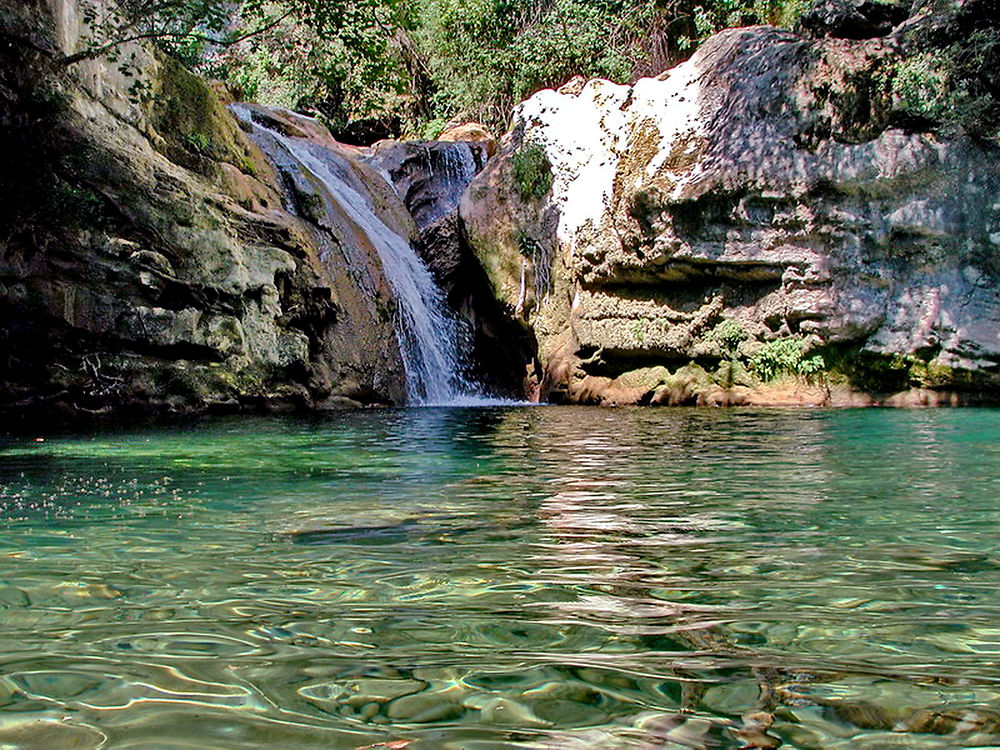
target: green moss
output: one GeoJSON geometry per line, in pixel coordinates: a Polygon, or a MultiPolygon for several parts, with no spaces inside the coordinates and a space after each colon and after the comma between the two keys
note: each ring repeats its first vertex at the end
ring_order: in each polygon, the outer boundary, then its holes
{"type": "Polygon", "coordinates": [[[744,386],[751,386],[755,384],[755,379],[743,362],[735,358],[721,361],[717,370],[713,373],[713,377],[716,383],[725,388],[730,388],[737,385],[744,386]]]}
{"type": "Polygon", "coordinates": [[[293,184],[293,189],[295,200],[299,210],[303,216],[317,223],[323,222],[325,216],[325,209],[322,198],[318,194],[314,193],[308,192],[293,184]]]}
{"type": "Polygon", "coordinates": [[[928,360],[912,354],[883,355],[864,352],[849,352],[838,353],[833,366],[835,374],[842,376],[851,386],[863,391],[875,393],[890,393],[916,388],[969,390],[997,387],[997,377],[988,373],[976,373],[966,370],[956,369],[932,360],[928,360]]]}
{"type": "Polygon", "coordinates": [[[159,76],[154,85],[151,115],[154,126],[163,139],[162,149],[166,156],[185,167],[204,173],[211,173],[214,161],[226,161],[253,175],[252,158],[246,146],[238,135],[236,124],[214,92],[203,79],[189,71],[176,60],[167,58],[162,60],[159,76]]]}
{"type": "Polygon", "coordinates": [[[703,392],[715,386],[715,381],[711,374],[703,367],[694,361],[684,366],[679,368],[668,377],[664,379],[663,387],[674,394],[671,400],[677,403],[683,402],[691,395],[703,392]]]}
{"type": "Polygon", "coordinates": [[[640,343],[643,343],[645,339],[645,333],[646,327],[649,322],[647,318],[643,317],[636,320],[632,327],[632,332],[634,339],[640,343]]]}
{"type": "Polygon", "coordinates": [[[553,179],[550,162],[542,145],[536,142],[526,141],[512,155],[512,163],[514,179],[520,196],[526,200],[541,199],[548,193],[552,186],[553,179]]]}
{"type": "Polygon", "coordinates": [[[617,382],[625,387],[651,391],[669,381],[672,376],[665,366],[649,366],[628,371],[617,377],[617,382]]]}
{"type": "Polygon", "coordinates": [[[228,390],[234,395],[240,395],[257,394],[263,392],[265,384],[265,379],[259,369],[251,368],[234,369],[226,365],[212,365],[211,373],[212,377],[225,387],[218,390],[228,390]]]}

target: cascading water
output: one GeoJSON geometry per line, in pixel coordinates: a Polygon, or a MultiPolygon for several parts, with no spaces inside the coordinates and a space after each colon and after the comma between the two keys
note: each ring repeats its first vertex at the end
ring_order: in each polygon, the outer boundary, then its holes
{"type": "MultiPolygon", "coordinates": [[[[307,139],[292,137],[266,127],[255,120],[250,109],[234,104],[232,110],[250,126],[267,153],[274,158],[276,146],[293,159],[296,166],[321,184],[330,197],[377,252],[386,279],[391,286],[397,301],[398,314],[395,326],[406,375],[407,394],[410,404],[435,405],[487,402],[462,375],[462,360],[459,349],[459,324],[447,308],[444,296],[426,266],[407,240],[387,225],[379,216],[370,197],[362,193],[355,167],[346,156],[307,139]]],[[[373,170],[371,179],[385,179],[373,170]]]]}

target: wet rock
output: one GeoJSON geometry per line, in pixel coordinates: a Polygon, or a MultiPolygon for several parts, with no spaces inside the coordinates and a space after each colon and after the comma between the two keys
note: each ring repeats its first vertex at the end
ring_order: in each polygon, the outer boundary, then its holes
{"type": "Polygon", "coordinates": [[[67,750],[95,750],[105,745],[108,737],[94,727],[70,723],[61,723],[50,721],[33,721],[5,725],[0,730],[0,742],[9,747],[15,747],[21,750],[50,750],[54,748],[63,748],[67,750]]]}
{"type": "Polygon", "coordinates": [[[781,740],[767,733],[774,721],[774,717],[768,712],[753,712],[744,715],[742,725],[735,733],[745,748],[757,748],[763,750],[771,750],[781,746],[781,740]]]}
{"type": "Polygon", "coordinates": [[[537,716],[529,706],[504,697],[494,697],[487,700],[480,708],[481,719],[483,723],[506,726],[527,727],[537,727],[552,726],[551,722],[546,721],[537,716]]]}
{"type": "Polygon", "coordinates": [[[459,204],[469,185],[495,150],[495,143],[486,131],[474,124],[448,130],[439,141],[382,141],[363,153],[365,161],[387,176],[412,216],[417,228],[416,249],[445,292],[449,303],[465,323],[469,333],[473,379],[499,394],[523,397],[530,388],[524,381],[534,375],[534,344],[524,329],[497,300],[477,258],[468,245],[459,216],[459,204]]]}
{"type": "Polygon", "coordinates": [[[397,721],[417,723],[430,723],[448,721],[459,717],[464,712],[460,704],[432,692],[425,692],[417,694],[404,696],[393,701],[388,705],[386,713],[389,718],[397,721]]]}
{"type": "Polygon", "coordinates": [[[419,245],[425,262],[442,284],[452,287],[463,264],[463,254],[457,222],[458,202],[476,174],[483,168],[488,157],[487,148],[484,144],[456,139],[450,142],[438,141],[383,141],[374,146],[366,160],[376,168],[389,176],[398,194],[413,217],[419,233],[419,245]]]}

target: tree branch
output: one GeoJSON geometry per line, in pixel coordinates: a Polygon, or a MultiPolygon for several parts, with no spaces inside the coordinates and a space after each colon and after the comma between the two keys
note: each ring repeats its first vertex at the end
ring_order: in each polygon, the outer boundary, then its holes
{"type": "MultiPolygon", "coordinates": [[[[289,10],[283,14],[252,30],[233,38],[227,39],[219,39],[203,34],[192,31],[172,31],[164,29],[151,31],[124,37],[65,56],[58,63],[65,67],[85,60],[94,59],[118,47],[132,42],[162,39],[184,40],[205,42],[222,47],[229,47],[270,30],[292,15],[295,11],[289,10]]],[[[133,22],[124,28],[134,27],[137,22],[133,22]]]]}

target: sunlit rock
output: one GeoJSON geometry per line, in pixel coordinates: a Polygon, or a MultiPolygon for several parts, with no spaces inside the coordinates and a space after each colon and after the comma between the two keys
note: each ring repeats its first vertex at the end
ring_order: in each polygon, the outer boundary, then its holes
{"type": "MultiPolygon", "coordinates": [[[[536,334],[550,399],[602,403],[648,402],[661,384],[626,395],[617,377],[645,367],[662,365],[672,372],[693,362],[713,374],[727,358],[711,332],[722,322],[736,323],[748,338],[731,358],[745,366],[763,344],[784,338],[801,342],[802,350],[843,366],[819,402],[855,403],[859,393],[904,391],[915,386],[953,393],[938,400],[946,404],[999,390],[1000,334],[997,244],[1000,164],[991,148],[968,137],[893,127],[892,106],[874,83],[899,52],[892,38],[811,40],[769,27],[730,29],[710,38],[686,63],[629,87],[595,79],[537,93],[518,108],[500,153],[472,183],[460,206],[463,223],[500,299],[517,311],[536,334]],[[536,168],[550,172],[550,184],[542,196],[525,189],[530,154],[540,150],[536,168]],[[858,364],[881,363],[861,377],[858,364]],[[903,357],[895,370],[883,364],[903,357]]],[[[762,377],[751,378],[742,397],[725,378],[712,378],[692,392],[695,402],[783,402],[778,393],[764,394],[762,377]],[[727,391],[719,399],[708,395],[710,388],[727,391]]],[[[789,391],[788,403],[814,402],[789,391]]]]}

